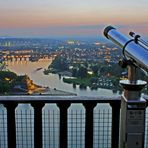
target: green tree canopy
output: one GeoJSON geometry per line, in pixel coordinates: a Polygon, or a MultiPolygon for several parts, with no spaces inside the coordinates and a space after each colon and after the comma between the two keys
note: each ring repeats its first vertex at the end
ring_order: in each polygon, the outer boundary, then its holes
{"type": "Polygon", "coordinates": [[[95,65],[91,67],[92,70],[95,75],[99,74],[98,73],[99,67],[98,65],[95,65]]]}
{"type": "Polygon", "coordinates": [[[0,71],[0,93],[6,93],[10,91],[13,85],[13,82],[16,80],[17,76],[15,73],[8,71],[0,71]]]}
{"type": "Polygon", "coordinates": [[[6,71],[0,71],[0,79],[1,81],[5,81],[6,79],[7,78],[11,80],[13,80],[17,78],[17,76],[14,72],[6,71]]]}
{"type": "Polygon", "coordinates": [[[85,78],[87,75],[87,68],[83,66],[80,66],[78,72],[78,77],[83,78],[85,78]]]}
{"type": "Polygon", "coordinates": [[[49,68],[53,68],[59,71],[69,70],[68,69],[68,63],[66,58],[59,56],[57,56],[53,61],[49,67],[49,68]]]}

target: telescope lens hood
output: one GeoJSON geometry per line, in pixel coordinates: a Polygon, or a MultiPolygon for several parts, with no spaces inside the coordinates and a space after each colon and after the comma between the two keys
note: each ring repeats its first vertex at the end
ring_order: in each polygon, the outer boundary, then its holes
{"type": "Polygon", "coordinates": [[[104,30],[104,34],[107,39],[108,37],[108,32],[113,29],[116,29],[114,27],[110,26],[106,27],[104,30]]]}

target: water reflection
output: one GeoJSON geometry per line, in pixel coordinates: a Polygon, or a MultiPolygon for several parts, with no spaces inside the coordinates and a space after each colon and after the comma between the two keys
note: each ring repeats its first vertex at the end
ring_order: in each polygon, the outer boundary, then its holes
{"type": "Polygon", "coordinates": [[[68,84],[63,82],[62,80],[62,76],[56,75],[58,74],[53,74],[45,75],[43,74],[43,70],[48,67],[51,63],[53,61],[49,60],[45,60],[47,61],[30,62],[18,61],[12,62],[8,62],[6,63],[9,70],[10,70],[17,73],[17,74],[22,75],[27,74],[36,84],[41,85],[46,87],[55,88],[61,90],[67,91],[70,92],[78,94],[76,95],[85,96],[101,96],[103,95],[108,96],[117,95],[118,93],[118,91],[115,93],[112,92],[112,90],[97,88],[99,89],[93,89],[93,90],[87,87],[83,88],[82,87],[77,85],[75,86],[72,84],[68,84]],[[43,68],[38,71],[35,70],[39,68],[43,68]]]}

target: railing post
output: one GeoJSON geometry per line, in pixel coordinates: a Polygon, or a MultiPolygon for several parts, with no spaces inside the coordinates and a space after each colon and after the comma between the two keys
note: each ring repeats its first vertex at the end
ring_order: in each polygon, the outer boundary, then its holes
{"type": "Polygon", "coordinates": [[[68,131],[67,133],[68,129],[68,119],[67,115],[68,109],[70,105],[70,103],[66,103],[65,101],[64,103],[60,102],[62,103],[57,103],[58,108],[59,106],[60,112],[60,148],[67,148],[68,146],[67,147],[68,143],[68,131]]]}
{"type": "Polygon", "coordinates": [[[97,103],[93,103],[89,102],[87,103],[83,103],[84,106],[86,110],[86,117],[85,132],[85,148],[93,148],[93,115],[94,117],[93,113],[94,107],[95,107],[97,103]]]}
{"type": "Polygon", "coordinates": [[[7,103],[3,105],[7,108],[7,124],[8,138],[8,148],[16,148],[16,124],[15,120],[16,122],[15,117],[15,108],[17,107],[17,103],[11,102],[7,103]]]}
{"type": "Polygon", "coordinates": [[[120,102],[113,101],[115,102],[110,103],[110,105],[112,108],[112,132],[111,139],[112,137],[111,146],[113,148],[118,148],[119,146],[119,131],[120,117],[120,102]]]}
{"type": "Polygon", "coordinates": [[[34,148],[41,148],[43,147],[42,142],[43,137],[42,136],[42,109],[44,105],[44,103],[39,102],[37,103],[31,103],[32,107],[33,105],[34,111],[34,148]]]}

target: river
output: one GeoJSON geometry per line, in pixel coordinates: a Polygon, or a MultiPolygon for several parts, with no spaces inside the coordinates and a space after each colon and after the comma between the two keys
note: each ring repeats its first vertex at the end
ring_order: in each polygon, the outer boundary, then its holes
{"type": "Polygon", "coordinates": [[[100,88],[96,90],[91,90],[88,86],[87,89],[80,89],[78,85],[74,89],[72,84],[68,84],[63,82],[62,77],[60,80],[59,75],[55,74],[44,75],[43,72],[43,70],[49,66],[51,64],[52,60],[42,60],[40,61],[34,62],[18,61],[8,62],[6,63],[7,67],[9,70],[14,72],[19,75],[22,75],[27,74],[33,81],[36,84],[47,87],[47,86],[51,88],[56,88],[56,89],[65,91],[74,93],[80,96],[107,96],[118,95],[117,93],[113,93],[113,91],[108,89],[102,89],[100,88]],[[38,70],[36,69],[41,68],[43,69],[38,70]]]}

